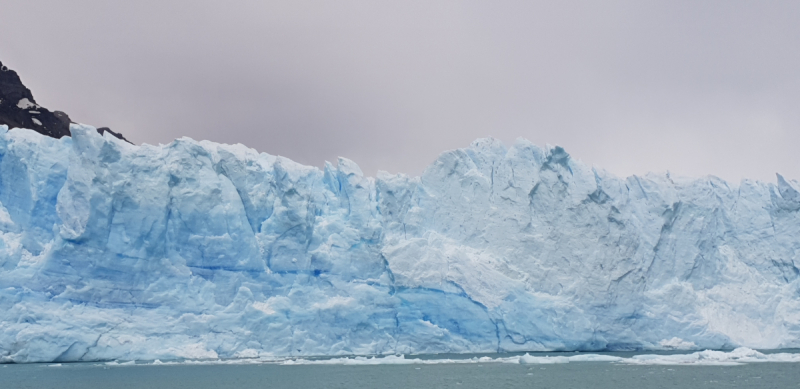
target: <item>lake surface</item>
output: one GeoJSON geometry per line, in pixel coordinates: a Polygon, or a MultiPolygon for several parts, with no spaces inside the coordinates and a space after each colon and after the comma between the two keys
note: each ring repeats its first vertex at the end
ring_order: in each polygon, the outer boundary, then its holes
{"type": "MultiPolygon", "coordinates": [[[[0,365],[0,389],[30,388],[42,389],[147,388],[425,388],[686,388],[800,388],[800,363],[772,362],[748,363],[732,366],[706,365],[639,365],[615,362],[578,362],[547,364],[484,363],[479,361],[471,363],[351,365],[339,364],[286,365],[275,363],[237,364],[187,364],[159,365],[147,364],[123,365],[95,363],[0,365]]],[[[426,357],[429,362],[437,357],[426,357]]]]}

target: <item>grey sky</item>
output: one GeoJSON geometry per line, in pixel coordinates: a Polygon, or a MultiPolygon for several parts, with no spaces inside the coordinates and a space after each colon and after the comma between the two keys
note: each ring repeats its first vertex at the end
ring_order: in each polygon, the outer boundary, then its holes
{"type": "Polygon", "coordinates": [[[747,177],[775,182],[775,171],[800,180],[800,1],[499,1],[282,1],[4,1],[0,9],[0,60],[19,73],[41,105],[68,112],[76,121],[111,127],[136,143],[165,143],[182,136],[243,145],[317,166],[340,155],[355,160],[369,176],[380,170],[417,175],[444,150],[467,146],[476,137],[493,136],[509,144],[521,136],[538,144],[561,144],[576,158],[621,175],[669,170],[680,175],[701,176],[709,173],[734,181],[747,177]]]}

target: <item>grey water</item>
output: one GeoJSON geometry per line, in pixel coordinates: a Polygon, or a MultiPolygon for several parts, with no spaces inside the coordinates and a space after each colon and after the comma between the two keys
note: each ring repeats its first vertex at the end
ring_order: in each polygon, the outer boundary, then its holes
{"type": "Polygon", "coordinates": [[[356,388],[551,388],[555,389],[580,388],[800,388],[800,364],[775,362],[746,364],[735,366],[632,365],[607,362],[574,362],[566,364],[538,365],[523,365],[500,363],[442,364],[424,365],[303,365],[287,366],[278,364],[226,365],[109,365],[94,363],[73,363],[56,366],[49,364],[12,364],[0,365],[0,389],[31,388],[87,389],[182,388],[356,388]]]}

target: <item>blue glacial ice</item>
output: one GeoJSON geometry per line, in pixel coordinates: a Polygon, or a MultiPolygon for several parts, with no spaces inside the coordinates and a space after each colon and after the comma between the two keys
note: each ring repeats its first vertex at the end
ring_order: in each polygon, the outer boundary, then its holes
{"type": "Polygon", "coordinates": [[[735,186],[717,178],[685,179],[659,173],[621,178],[583,164],[558,147],[540,148],[522,139],[507,147],[493,139],[479,139],[467,148],[445,152],[418,177],[380,173],[375,178],[365,177],[355,163],[343,158],[320,169],[238,146],[181,138],[167,145],[131,145],[82,125],[72,125],[73,138],[52,139],[24,129],[0,130],[0,362],[42,362],[332,355],[355,355],[565,350],[777,348],[800,347],[800,184],[779,176],[775,184],[745,180],[735,186]]]}

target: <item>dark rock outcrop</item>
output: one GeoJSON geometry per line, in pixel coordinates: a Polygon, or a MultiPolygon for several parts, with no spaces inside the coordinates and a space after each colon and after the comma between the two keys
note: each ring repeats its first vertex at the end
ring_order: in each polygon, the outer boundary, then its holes
{"type": "MultiPolygon", "coordinates": [[[[70,135],[69,125],[73,122],[66,113],[59,111],[51,111],[37,104],[30,90],[24,85],[16,72],[6,67],[0,61],[0,125],[4,124],[12,128],[28,128],[50,137],[59,138],[70,135]]],[[[118,138],[131,143],[120,134],[112,131],[106,127],[96,128],[100,134],[107,132],[118,138]]]]}

